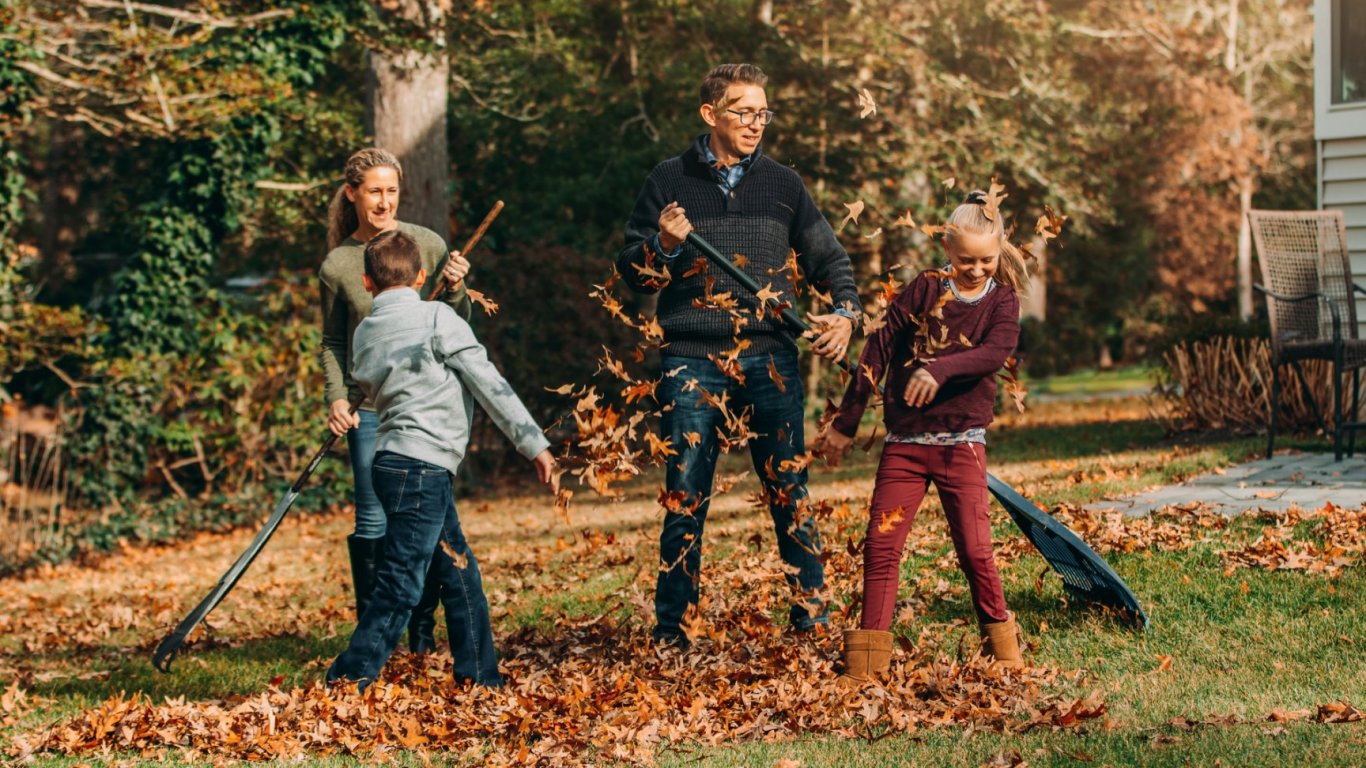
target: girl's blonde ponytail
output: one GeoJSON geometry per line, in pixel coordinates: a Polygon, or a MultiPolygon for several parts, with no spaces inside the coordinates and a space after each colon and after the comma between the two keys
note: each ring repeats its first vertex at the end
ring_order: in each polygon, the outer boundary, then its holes
{"type": "Polygon", "coordinates": [[[1030,281],[1023,252],[1009,240],[1001,215],[990,216],[986,209],[987,193],[980,190],[973,190],[949,216],[946,223],[946,238],[953,240],[960,231],[975,234],[994,234],[999,238],[1001,249],[995,280],[1010,287],[1023,296],[1026,292],[1030,281]]]}

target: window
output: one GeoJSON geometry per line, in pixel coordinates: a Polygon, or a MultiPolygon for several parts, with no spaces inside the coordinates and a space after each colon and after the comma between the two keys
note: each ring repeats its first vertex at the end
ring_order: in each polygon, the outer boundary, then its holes
{"type": "Polygon", "coordinates": [[[1334,0],[1332,18],[1332,103],[1337,104],[1366,101],[1366,0],[1334,0]]]}

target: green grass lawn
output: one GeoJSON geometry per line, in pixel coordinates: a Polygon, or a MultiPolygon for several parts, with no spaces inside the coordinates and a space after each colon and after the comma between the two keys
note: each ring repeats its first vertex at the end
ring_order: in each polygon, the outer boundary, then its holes
{"type": "Polygon", "coordinates": [[[1044,378],[1025,378],[1024,382],[1033,395],[1047,395],[1083,397],[1125,392],[1147,391],[1153,387],[1156,369],[1149,365],[1134,365],[1106,370],[1086,370],[1044,378]]]}
{"type": "MultiPolygon", "coordinates": [[[[1152,621],[1146,632],[1121,625],[1108,615],[1067,601],[1059,581],[1033,553],[1006,560],[1001,568],[1007,599],[1020,618],[1031,663],[1059,668],[1060,694],[1101,698],[1108,714],[1072,729],[1013,731],[925,728],[860,740],[815,733],[772,743],[744,739],[711,748],[689,743],[666,745],[656,752],[661,766],[1109,765],[1366,765],[1366,723],[1324,724],[1302,717],[1283,723],[1267,719],[1274,712],[1310,711],[1341,699],[1366,707],[1366,574],[1359,561],[1336,576],[1243,569],[1228,571],[1219,553],[1255,540],[1269,521],[1245,517],[1183,551],[1165,552],[1149,547],[1106,558],[1140,598],[1152,621]]],[[[0,660],[42,704],[4,719],[6,740],[79,714],[119,691],[201,700],[257,693],[273,682],[283,689],[310,684],[345,643],[350,623],[252,636],[225,646],[194,649],[178,661],[175,675],[160,675],[150,668],[148,631],[135,625],[79,650],[29,652],[24,644],[37,642],[16,619],[23,601],[0,602],[0,620],[12,623],[0,646],[0,660]]],[[[1147,420],[1069,411],[1065,418],[1002,425],[992,438],[992,469],[1045,504],[1074,503],[1181,479],[1249,458],[1261,447],[1258,439],[1172,444],[1147,420]]],[[[579,508],[588,527],[616,535],[610,557],[584,560],[555,536],[512,527],[503,540],[471,533],[476,551],[496,553],[484,571],[501,639],[519,630],[553,632],[557,622],[573,622],[611,610],[629,616],[623,597],[632,585],[648,582],[658,517],[648,514],[611,518],[620,505],[579,508]]],[[[947,646],[966,634],[970,606],[960,573],[942,566],[950,549],[946,535],[909,554],[903,564],[902,619],[895,630],[913,639],[924,626],[944,628],[947,646]],[[949,589],[930,588],[941,578],[949,589]]],[[[767,525],[754,511],[738,505],[714,509],[709,525],[708,574],[720,581],[726,564],[756,550],[745,539],[767,525]]],[[[814,471],[812,493],[864,498],[876,456],[856,453],[851,467],[814,471]]],[[[36,755],[31,764],[42,766],[183,764],[183,756],[171,750],[154,759],[131,754],[36,755]]],[[[648,507],[657,478],[646,478],[623,503],[648,507]]],[[[942,515],[929,503],[915,526],[942,530],[942,515]]],[[[313,610],[330,599],[324,591],[297,596],[299,610],[313,610]]],[[[388,756],[394,765],[426,765],[427,756],[401,751],[388,756]]],[[[491,513],[512,519],[518,500],[490,499],[491,513]]],[[[34,594],[40,579],[7,583],[4,593],[34,594]]],[[[306,761],[321,766],[361,764],[366,760],[330,757],[306,761]]],[[[995,532],[999,543],[1018,534],[1001,514],[995,532]]],[[[477,765],[482,759],[436,753],[436,760],[477,765]]],[[[742,457],[724,459],[722,472],[746,469],[742,457]]],[[[54,579],[42,585],[55,597],[71,586],[54,579]]],[[[1313,524],[1297,525],[1294,535],[1313,539],[1313,524]]],[[[734,492],[755,488],[752,476],[734,492]]],[[[840,533],[858,529],[854,521],[844,523],[840,533]]]]}

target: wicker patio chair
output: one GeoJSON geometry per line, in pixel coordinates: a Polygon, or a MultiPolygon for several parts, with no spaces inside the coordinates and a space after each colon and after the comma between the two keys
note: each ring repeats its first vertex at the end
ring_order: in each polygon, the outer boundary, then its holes
{"type": "MultiPolygon", "coordinates": [[[[1270,458],[1276,435],[1280,390],[1280,366],[1292,364],[1310,405],[1321,415],[1299,362],[1306,360],[1324,360],[1332,362],[1333,421],[1332,432],[1335,460],[1343,457],[1343,434],[1350,433],[1347,454],[1355,452],[1355,431],[1366,427],[1366,422],[1359,422],[1360,370],[1366,366],[1366,340],[1360,340],[1355,300],[1358,293],[1366,296],[1366,289],[1352,281],[1344,219],[1340,211],[1250,211],[1249,218],[1264,283],[1253,287],[1266,296],[1271,332],[1273,382],[1267,453],[1270,458]],[[1351,422],[1343,418],[1342,375],[1352,373],[1352,395],[1351,422]]],[[[1327,433],[1328,428],[1320,415],[1320,424],[1327,433]]]]}

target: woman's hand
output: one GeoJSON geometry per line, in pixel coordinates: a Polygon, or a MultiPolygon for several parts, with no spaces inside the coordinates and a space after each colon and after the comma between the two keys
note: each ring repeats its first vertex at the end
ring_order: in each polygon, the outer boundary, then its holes
{"type": "Polygon", "coordinates": [[[549,449],[545,449],[535,457],[533,461],[539,481],[548,487],[552,495],[558,495],[560,486],[560,474],[557,463],[549,449]]]}
{"type": "Polygon", "coordinates": [[[457,289],[471,269],[471,264],[457,249],[450,252],[448,260],[443,270],[442,275],[449,289],[457,289]]]}
{"type": "Polygon", "coordinates": [[[327,419],[327,427],[337,436],[343,436],[351,428],[359,427],[360,421],[358,413],[352,412],[350,402],[345,399],[339,399],[332,402],[327,419]]]}
{"type": "Polygon", "coordinates": [[[920,368],[915,370],[907,384],[904,395],[906,403],[913,407],[920,407],[929,404],[934,398],[940,386],[933,376],[924,369],[920,368]]]}
{"type": "Polygon", "coordinates": [[[853,445],[855,438],[844,435],[835,430],[833,426],[827,425],[818,436],[813,446],[814,453],[825,458],[827,465],[834,467],[838,467],[853,445]]]}

